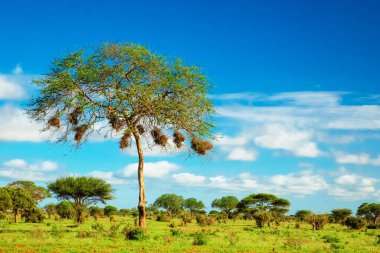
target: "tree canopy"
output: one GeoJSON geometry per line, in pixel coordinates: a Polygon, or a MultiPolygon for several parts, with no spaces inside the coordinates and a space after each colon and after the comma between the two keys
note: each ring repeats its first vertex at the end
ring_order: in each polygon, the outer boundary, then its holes
{"type": "Polygon", "coordinates": [[[345,221],[347,217],[349,217],[352,213],[353,212],[349,209],[345,208],[340,208],[342,209],[334,209],[331,211],[332,217],[333,218],[335,222],[339,223],[344,224],[345,221]]]}
{"type": "Polygon", "coordinates": [[[12,202],[12,201],[11,197],[9,193],[5,188],[1,187],[0,190],[0,212],[4,212],[12,208],[13,207],[12,202]]]}
{"type": "Polygon", "coordinates": [[[16,187],[5,187],[5,188],[8,192],[12,202],[12,206],[14,215],[14,220],[16,224],[18,221],[18,215],[21,210],[31,209],[35,206],[35,202],[34,200],[28,191],[22,188],[16,187]]]}
{"type": "Polygon", "coordinates": [[[377,222],[380,218],[380,203],[363,203],[363,204],[359,206],[357,211],[357,215],[366,218],[369,222],[373,223],[377,222]]]}
{"type": "Polygon", "coordinates": [[[183,197],[175,194],[164,194],[155,200],[154,205],[158,207],[166,210],[169,214],[169,215],[173,215],[177,214],[181,211],[185,201],[183,197]]]}
{"type": "Polygon", "coordinates": [[[224,196],[226,197],[221,197],[223,198],[213,200],[212,205],[213,208],[217,208],[223,211],[229,215],[230,215],[231,211],[232,211],[236,208],[239,203],[239,200],[234,196],[224,196]]]}
{"type": "Polygon", "coordinates": [[[111,185],[107,183],[103,180],[98,178],[90,177],[62,177],[64,178],[59,178],[54,182],[48,183],[48,189],[54,193],[55,197],[61,200],[66,200],[70,202],[73,206],[77,213],[77,221],[82,223],[82,217],[83,209],[91,204],[95,204],[99,202],[105,204],[107,200],[111,200],[113,191],[111,185]]]}
{"type": "Polygon", "coordinates": [[[37,204],[41,201],[46,198],[51,197],[51,195],[49,191],[45,188],[40,186],[37,186],[34,182],[30,181],[17,181],[10,183],[6,186],[13,187],[19,187],[24,189],[28,191],[37,204]]]}
{"type": "Polygon", "coordinates": [[[205,208],[205,206],[203,202],[194,198],[189,198],[185,200],[183,204],[183,207],[193,213],[200,212],[204,210],[205,208]]]}
{"type": "Polygon", "coordinates": [[[260,193],[256,194],[253,194],[246,197],[241,200],[239,204],[239,209],[243,210],[254,211],[254,212],[259,210],[267,212],[270,212],[282,214],[288,212],[290,206],[290,202],[287,200],[282,198],[278,198],[278,197],[272,194],[264,193],[260,193]]]}
{"type": "Polygon", "coordinates": [[[152,53],[142,46],[131,44],[115,44],[107,43],[101,46],[90,49],[83,49],[69,54],[53,62],[50,72],[33,82],[40,88],[39,95],[32,99],[28,105],[27,112],[32,119],[45,125],[44,131],[50,131],[57,142],[76,143],[76,148],[87,141],[94,132],[102,133],[106,137],[113,135],[118,135],[120,139],[119,144],[120,149],[128,148],[135,142],[139,158],[138,168],[139,196],[138,206],[139,214],[139,225],[145,229],[146,225],[146,213],[145,208],[146,202],[143,172],[144,162],[144,153],[142,143],[142,137],[147,137],[145,133],[150,133],[151,138],[144,138],[150,146],[157,145],[164,148],[180,149],[184,146],[193,153],[205,156],[213,147],[212,143],[205,139],[213,137],[212,130],[213,126],[212,122],[215,111],[211,101],[207,96],[210,86],[206,78],[197,67],[183,65],[180,59],[172,59],[152,53]],[[168,132],[172,133],[173,140],[175,147],[168,145],[168,132]]]}

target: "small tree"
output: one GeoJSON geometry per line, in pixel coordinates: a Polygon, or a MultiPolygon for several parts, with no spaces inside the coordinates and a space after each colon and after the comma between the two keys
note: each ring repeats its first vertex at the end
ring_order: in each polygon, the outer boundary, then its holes
{"type": "Polygon", "coordinates": [[[50,192],[46,188],[39,186],[35,185],[35,183],[31,181],[17,181],[10,183],[6,186],[13,187],[17,187],[22,188],[28,191],[32,197],[35,201],[36,205],[37,204],[46,198],[51,197],[51,196],[50,192]]]}
{"type": "Polygon", "coordinates": [[[159,208],[165,209],[171,218],[174,215],[178,214],[183,208],[184,202],[184,198],[175,194],[162,194],[154,203],[154,205],[159,208]]]}
{"type": "Polygon", "coordinates": [[[194,198],[189,198],[184,201],[183,207],[191,212],[192,214],[202,212],[205,208],[205,206],[203,202],[194,198]]]}
{"type": "Polygon", "coordinates": [[[89,209],[90,215],[96,220],[99,218],[97,217],[104,216],[104,209],[101,208],[97,206],[90,206],[89,209]]]}
{"type": "Polygon", "coordinates": [[[306,217],[306,221],[310,224],[312,225],[312,229],[315,230],[319,230],[323,229],[324,225],[325,225],[329,222],[328,221],[329,216],[326,214],[311,214],[306,217]]]}
{"type": "MultiPolygon", "coordinates": [[[[268,217],[275,218],[276,222],[280,222],[285,213],[289,211],[290,203],[287,199],[279,198],[272,194],[262,193],[257,194],[253,194],[246,197],[241,200],[238,205],[240,211],[243,212],[252,214],[255,219],[255,213],[259,211],[269,213],[268,217]]],[[[269,226],[272,219],[268,219],[268,225],[269,226]]]]}
{"type": "Polygon", "coordinates": [[[58,179],[54,182],[48,184],[48,189],[54,193],[55,197],[61,200],[65,200],[69,201],[72,205],[76,212],[76,222],[83,222],[83,213],[86,207],[93,204],[100,202],[104,204],[106,203],[106,200],[111,200],[113,190],[110,185],[103,180],[98,178],[88,177],[64,177],[58,179]]]}
{"type": "Polygon", "coordinates": [[[300,210],[296,212],[294,216],[300,221],[305,221],[305,220],[307,217],[308,216],[312,214],[313,214],[313,212],[309,210],[300,210]]]}
{"type": "Polygon", "coordinates": [[[40,88],[40,95],[30,102],[28,112],[31,118],[46,125],[45,131],[52,130],[58,141],[70,143],[75,140],[77,147],[86,142],[91,133],[98,130],[97,126],[107,124],[109,128],[102,127],[106,137],[118,133],[121,138],[119,144],[121,149],[128,148],[134,139],[139,159],[137,173],[139,188],[138,208],[139,212],[139,224],[141,228],[146,229],[146,199],[143,173],[144,163],[143,137],[147,132],[151,134],[153,141],[150,146],[156,145],[168,148],[168,137],[163,130],[173,131],[173,138],[176,148],[181,149],[188,137],[191,150],[196,154],[205,155],[214,146],[203,138],[213,138],[211,131],[213,127],[211,120],[215,110],[207,95],[209,84],[198,68],[193,66],[189,67],[182,64],[180,60],[172,61],[160,56],[153,54],[143,47],[132,44],[106,44],[93,50],[80,50],[55,61],[49,73],[35,82],[40,88]]]}
{"type": "Polygon", "coordinates": [[[9,187],[5,187],[6,191],[7,190],[12,201],[12,205],[14,217],[14,222],[17,223],[18,221],[19,212],[23,210],[30,209],[34,207],[35,207],[35,202],[28,191],[22,188],[9,187]]]}
{"type": "Polygon", "coordinates": [[[353,229],[361,229],[365,227],[366,225],[366,220],[364,218],[352,216],[350,216],[345,218],[345,225],[350,228],[353,229]]]}
{"type": "Polygon", "coordinates": [[[116,207],[112,206],[106,206],[104,209],[104,215],[109,216],[117,214],[118,209],[116,207]]]}
{"type": "Polygon", "coordinates": [[[57,213],[61,218],[70,219],[75,217],[75,210],[70,202],[66,201],[61,201],[56,205],[56,209],[57,213]]]}
{"type": "Polygon", "coordinates": [[[11,197],[9,193],[6,189],[1,187],[0,190],[0,212],[6,212],[8,210],[12,209],[13,205],[12,206],[12,201],[11,197]]]}
{"type": "Polygon", "coordinates": [[[44,209],[46,213],[47,213],[49,218],[50,218],[54,215],[57,214],[56,205],[52,203],[45,205],[44,209]]]}
{"type": "Polygon", "coordinates": [[[217,208],[226,213],[229,217],[230,219],[232,213],[236,208],[239,203],[239,200],[234,196],[226,196],[219,199],[214,199],[212,203],[212,207],[215,208],[217,208]]]}
{"type": "Polygon", "coordinates": [[[378,222],[379,222],[380,216],[380,203],[363,203],[362,205],[358,207],[357,214],[358,216],[363,217],[370,223],[374,224],[378,222]]]}
{"type": "Polygon", "coordinates": [[[353,212],[349,209],[345,208],[341,209],[334,209],[331,211],[332,217],[334,221],[334,222],[339,223],[343,225],[344,225],[346,218],[350,216],[352,213],[353,212]]]}

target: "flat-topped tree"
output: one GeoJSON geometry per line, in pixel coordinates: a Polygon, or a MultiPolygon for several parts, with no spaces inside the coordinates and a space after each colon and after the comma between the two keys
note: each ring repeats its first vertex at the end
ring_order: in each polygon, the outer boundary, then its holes
{"type": "Polygon", "coordinates": [[[172,131],[175,146],[180,149],[189,138],[188,150],[200,155],[204,155],[213,148],[212,144],[204,139],[213,137],[210,131],[212,129],[211,118],[214,112],[214,108],[211,102],[207,97],[208,83],[197,67],[183,65],[180,60],[171,61],[164,57],[153,54],[143,47],[132,44],[106,44],[93,50],[81,50],[54,61],[50,72],[34,83],[40,86],[40,95],[31,101],[28,108],[29,116],[39,122],[43,122],[46,126],[45,131],[52,130],[53,134],[58,142],[71,142],[75,140],[77,146],[84,144],[93,131],[99,130],[98,125],[109,124],[102,130],[107,132],[105,136],[118,132],[121,137],[119,144],[121,149],[128,148],[133,140],[136,145],[139,161],[137,170],[139,186],[139,199],[138,203],[139,217],[139,226],[145,229],[146,225],[146,213],[145,209],[146,201],[143,175],[144,161],[144,154],[142,143],[144,135],[152,134],[153,144],[163,147],[167,147],[168,137],[165,132],[172,131]]]}

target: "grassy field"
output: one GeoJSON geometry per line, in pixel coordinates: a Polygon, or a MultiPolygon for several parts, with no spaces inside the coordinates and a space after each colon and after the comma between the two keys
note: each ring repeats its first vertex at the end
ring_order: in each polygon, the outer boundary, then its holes
{"type": "Polygon", "coordinates": [[[77,227],[72,220],[62,220],[58,221],[46,220],[42,223],[37,224],[21,222],[17,224],[10,223],[6,221],[0,221],[0,252],[361,252],[380,252],[380,230],[366,230],[360,231],[352,230],[337,224],[327,224],[323,230],[313,232],[310,225],[303,223],[297,229],[294,223],[284,223],[279,226],[274,225],[269,228],[260,229],[253,226],[254,222],[241,220],[218,223],[212,226],[200,227],[194,222],[185,226],[178,226],[181,222],[177,219],[173,222],[161,222],[148,220],[148,231],[145,238],[138,240],[126,240],[122,231],[124,227],[134,223],[132,217],[116,217],[116,221],[111,222],[108,218],[96,220],[90,219],[77,227]]]}

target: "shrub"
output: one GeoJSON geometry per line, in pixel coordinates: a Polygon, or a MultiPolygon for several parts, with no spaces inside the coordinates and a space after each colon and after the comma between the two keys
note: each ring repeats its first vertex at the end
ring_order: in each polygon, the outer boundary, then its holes
{"type": "Polygon", "coordinates": [[[123,234],[125,235],[126,239],[131,240],[144,240],[148,238],[148,237],[144,231],[141,228],[137,227],[126,226],[122,231],[123,234]]]}
{"type": "Polygon", "coordinates": [[[40,228],[37,227],[37,228],[32,229],[29,234],[29,238],[33,240],[45,240],[49,238],[48,234],[40,228]]]}
{"type": "Polygon", "coordinates": [[[215,224],[216,220],[216,218],[212,216],[201,215],[197,215],[196,218],[197,223],[201,226],[209,226],[215,224]]]}
{"type": "Polygon", "coordinates": [[[87,238],[91,237],[91,232],[87,230],[80,230],[77,235],[76,237],[79,238],[87,238]]]}
{"type": "Polygon", "coordinates": [[[339,238],[336,237],[331,235],[325,235],[321,238],[325,240],[323,241],[326,243],[338,243],[340,242],[339,238]]]}
{"type": "Polygon", "coordinates": [[[261,210],[254,213],[253,217],[255,220],[258,227],[261,228],[267,223],[269,227],[270,222],[272,219],[272,215],[269,213],[261,210]]]}
{"type": "Polygon", "coordinates": [[[201,232],[197,232],[199,233],[194,233],[193,236],[194,238],[193,245],[203,245],[207,244],[207,239],[205,234],[201,232]]]}
{"type": "Polygon", "coordinates": [[[104,229],[103,225],[99,223],[96,223],[92,225],[92,229],[96,232],[103,232],[104,230],[104,229]]]}
{"type": "Polygon", "coordinates": [[[7,218],[7,216],[5,212],[0,211],[0,220],[3,220],[7,218]]]}
{"type": "Polygon", "coordinates": [[[226,236],[226,238],[231,246],[235,245],[238,242],[239,238],[237,235],[238,234],[234,231],[230,232],[229,232],[228,236],[226,236]]]}
{"type": "Polygon", "coordinates": [[[171,220],[171,218],[166,214],[159,214],[156,219],[156,221],[165,222],[170,222],[171,220]]]}
{"type": "Polygon", "coordinates": [[[308,216],[307,215],[306,220],[307,222],[312,225],[313,230],[319,230],[323,229],[324,225],[328,223],[328,215],[322,214],[312,214],[308,216]]]}
{"type": "Polygon", "coordinates": [[[104,215],[108,216],[109,218],[112,215],[116,215],[118,210],[117,209],[116,207],[112,206],[106,206],[104,209],[104,215]]]}
{"type": "Polygon", "coordinates": [[[45,216],[42,210],[36,207],[34,207],[28,210],[25,210],[24,214],[25,220],[25,222],[37,223],[41,223],[45,218],[45,216]]]}
{"type": "Polygon", "coordinates": [[[172,236],[182,236],[183,235],[183,231],[174,229],[171,229],[170,231],[172,236]]]}
{"type": "Polygon", "coordinates": [[[110,227],[109,232],[109,236],[112,237],[116,237],[116,234],[120,226],[120,224],[114,224],[110,227]]]}
{"type": "Polygon", "coordinates": [[[52,225],[50,232],[53,237],[62,237],[64,233],[65,232],[61,229],[63,228],[58,227],[55,223],[54,225],[52,225]]]}
{"type": "Polygon", "coordinates": [[[366,226],[366,222],[365,219],[359,217],[351,216],[346,218],[345,223],[346,226],[352,229],[361,229],[365,227],[366,226]]]}

